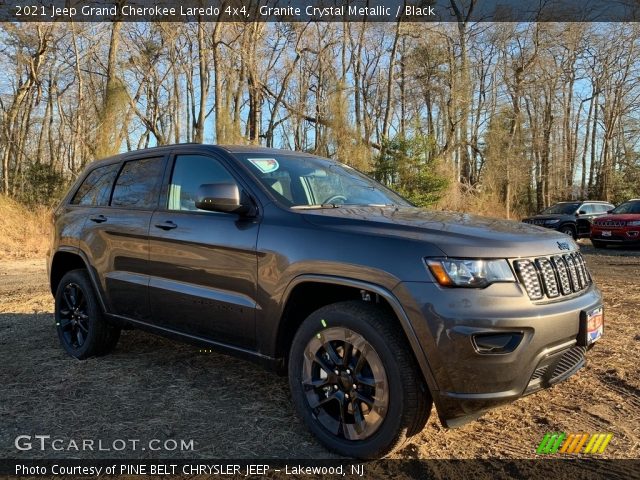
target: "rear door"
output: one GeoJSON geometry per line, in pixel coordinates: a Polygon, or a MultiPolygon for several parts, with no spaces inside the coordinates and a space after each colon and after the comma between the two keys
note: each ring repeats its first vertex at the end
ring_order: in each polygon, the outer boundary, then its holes
{"type": "Polygon", "coordinates": [[[150,316],[148,293],[149,274],[148,269],[149,246],[148,233],[152,212],[157,208],[159,195],[166,163],[166,156],[149,156],[125,161],[119,165],[118,175],[110,195],[110,205],[95,206],[89,213],[83,232],[84,250],[90,258],[90,263],[96,271],[106,302],[107,310],[112,313],[140,320],[148,320],[150,316]]]}
{"type": "Polygon", "coordinates": [[[175,154],[170,179],[166,188],[166,199],[152,217],[150,231],[150,300],[153,322],[160,327],[249,349],[255,347],[255,321],[257,273],[256,246],[259,224],[255,218],[244,218],[236,214],[204,211],[195,208],[195,194],[201,184],[234,182],[242,186],[221,157],[199,153],[175,154]]]}

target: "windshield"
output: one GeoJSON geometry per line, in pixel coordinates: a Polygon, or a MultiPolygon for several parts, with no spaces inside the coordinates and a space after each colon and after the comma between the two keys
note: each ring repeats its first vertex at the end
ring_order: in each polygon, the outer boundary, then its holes
{"type": "Polygon", "coordinates": [[[541,214],[562,214],[569,215],[575,213],[581,203],[558,203],[542,211],[541,214]]]}
{"type": "Polygon", "coordinates": [[[319,208],[336,207],[340,205],[399,205],[406,206],[411,205],[392,191],[350,167],[331,160],[311,156],[250,154],[235,154],[254,174],[260,181],[281,203],[292,208],[319,208]]]}
{"type": "Polygon", "coordinates": [[[640,214],[640,201],[635,202],[626,202],[613,209],[612,214],[640,214]]]}

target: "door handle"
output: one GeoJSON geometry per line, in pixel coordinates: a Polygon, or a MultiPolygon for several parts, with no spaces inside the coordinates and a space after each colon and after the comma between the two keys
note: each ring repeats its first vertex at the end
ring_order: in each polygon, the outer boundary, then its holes
{"type": "Polygon", "coordinates": [[[107,217],[103,216],[105,215],[99,214],[101,215],[95,215],[90,217],[89,219],[94,222],[97,223],[102,223],[107,221],[107,217]]]}
{"type": "Polygon", "coordinates": [[[169,230],[177,228],[177,224],[171,221],[166,221],[164,222],[155,224],[155,227],[164,230],[169,230]]]}

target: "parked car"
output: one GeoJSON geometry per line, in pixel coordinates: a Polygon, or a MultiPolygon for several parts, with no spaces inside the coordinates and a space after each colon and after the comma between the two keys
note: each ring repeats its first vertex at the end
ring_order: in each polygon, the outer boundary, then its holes
{"type": "Polygon", "coordinates": [[[557,230],[575,239],[580,238],[589,237],[591,226],[593,219],[605,214],[615,206],[611,203],[599,201],[574,201],[572,202],[559,202],[547,208],[538,214],[531,217],[523,218],[523,222],[557,230]]]}
{"type": "Polygon", "coordinates": [[[373,180],[340,163],[307,154],[244,146],[175,145],[128,153],[90,164],[54,212],[54,240],[48,264],[51,290],[54,295],[57,334],[63,348],[78,360],[105,354],[116,346],[122,327],[139,328],[258,361],[288,375],[292,399],[299,416],[320,441],[330,449],[348,457],[373,458],[387,455],[423,429],[434,401],[443,426],[456,427],[480,416],[484,411],[563,381],[585,365],[586,354],[603,332],[603,302],[575,242],[566,235],[517,222],[419,209],[373,180]]]}
{"type": "Polygon", "coordinates": [[[640,199],[633,199],[621,204],[606,215],[599,217],[594,221],[590,236],[593,246],[597,248],[606,248],[607,245],[630,245],[640,246],[640,199]]]}

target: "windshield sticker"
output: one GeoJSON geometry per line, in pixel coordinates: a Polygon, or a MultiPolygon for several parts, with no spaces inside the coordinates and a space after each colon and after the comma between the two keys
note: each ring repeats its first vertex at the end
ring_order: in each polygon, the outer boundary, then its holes
{"type": "Polygon", "coordinates": [[[277,160],[273,158],[248,158],[249,161],[255,166],[263,173],[270,173],[276,171],[279,167],[277,160]]]}

